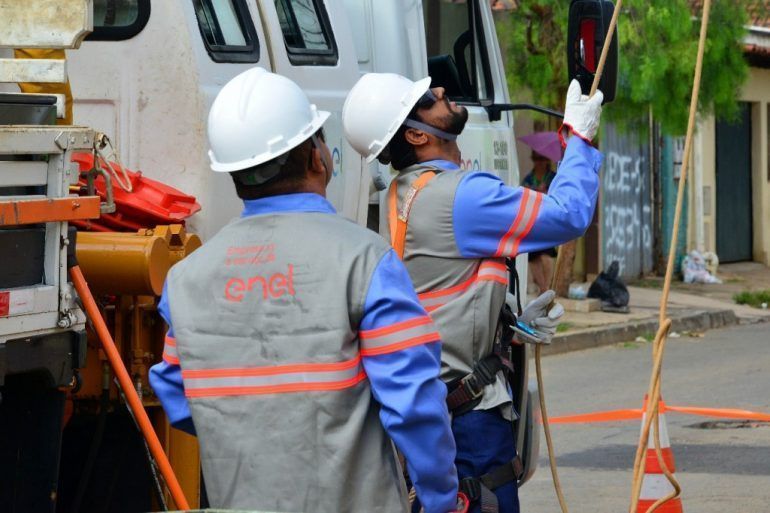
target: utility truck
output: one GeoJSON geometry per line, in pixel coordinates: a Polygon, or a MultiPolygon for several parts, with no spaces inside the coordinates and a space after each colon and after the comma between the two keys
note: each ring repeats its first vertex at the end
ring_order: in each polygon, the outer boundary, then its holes
{"type": "MultiPolygon", "coordinates": [[[[31,427],[17,451],[1,451],[0,504],[11,504],[11,511],[143,511],[163,509],[169,501],[118,391],[66,277],[66,265],[77,254],[132,377],[191,504],[206,506],[195,439],[169,427],[147,380],[148,368],[160,359],[165,328],[155,308],[167,269],[241,212],[230,178],[208,170],[206,118],[216,93],[230,78],[255,65],[294,79],[320,109],[332,112],[324,130],[334,161],[328,197],[341,214],[377,230],[383,196],[376,185],[388,184],[392,171],[378,163],[367,165],[344,140],[340,115],[347,92],[364,72],[395,72],[416,80],[427,76],[469,111],[469,120],[459,140],[463,167],[494,172],[511,185],[520,181],[514,142],[514,120],[490,0],[25,0],[0,0],[0,57],[11,57],[9,47],[67,47],[66,63],[49,63],[59,74],[49,81],[43,64],[26,64],[42,73],[37,77],[14,77],[14,64],[0,60],[0,82],[54,82],[69,79],[74,99],[74,124],[81,127],[39,127],[64,108],[62,97],[15,95],[5,103],[31,103],[27,118],[20,121],[0,106],[0,126],[0,141],[0,155],[27,155],[22,163],[0,161],[0,207],[18,199],[19,191],[4,188],[10,184],[37,198],[87,203],[89,215],[67,217],[51,211],[39,218],[34,237],[15,224],[2,249],[8,266],[37,266],[29,283],[10,280],[8,272],[0,276],[0,393],[7,398],[9,382],[23,383],[15,404],[1,403],[0,439],[18,436],[31,427]],[[68,256],[67,219],[82,228],[68,256]],[[38,241],[6,257],[6,249],[26,236],[38,241]],[[48,37],[52,29],[68,24],[73,35],[55,41],[48,37]],[[105,142],[104,133],[117,147],[111,156],[99,151],[105,142]],[[33,388],[18,376],[43,375],[33,388]],[[24,405],[36,404],[41,413],[32,419],[24,405]],[[46,103],[45,115],[35,118],[35,104],[46,103]],[[99,209],[113,224],[98,224],[99,209]],[[48,337],[65,337],[54,349],[48,337]],[[124,198],[114,215],[113,189],[115,198],[124,198]],[[10,298],[10,309],[2,310],[4,296],[10,298]],[[139,210],[141,221],[125,219],[139,210]],[[125,175],[124,169],[141,171],[142,175],[125,175]],[[79,197],[71,196],[80,177],[79,197]],[[24,298],[34,298],[34,312],[24,298]]],[[[530,346],[516,345],[514,401],[520,416],[514,427],[525,470],[521,484],[532,476],[538,459],[537,390],[529,378],[530,346]]],[[[582,63],[585,42],[600,49],[602,39],[578,33],[585,40],[573,48],[582,63]]],[[[522,282],[526,284],[526,258],[517,265],[522,282]]]]}

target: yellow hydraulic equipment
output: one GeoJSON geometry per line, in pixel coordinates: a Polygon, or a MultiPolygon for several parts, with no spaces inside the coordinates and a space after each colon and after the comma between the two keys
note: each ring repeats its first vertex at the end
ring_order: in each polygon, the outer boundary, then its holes
{"type": "Polygon", "coordinates": [[[93,325],[96,333],[124,394],[133,416],[141,431],[147,444],[147,448],[165,481],[170,494],[178,508],[185,510],[190,509],[181,487],[153,426],[142,403],[139,391],[135,389],[117,348],[79,266],[75,265],[70,270],[70,275],[73,284],[93,325]]]}
{"type": "Polygon", "coordinates": [[[109,232],[79,232],[77,238],[77,258],[92,290],[97,293],[134,296],[147,295],[159,296],[167,273],[172,265],[202,245],[198,235],[187,234],[182,225],[169,225],[139,231],[135,233],[109,232]]]}
{"type": "MultiPolygon", "coordinates": [[[[151,366],[159,361],[162,353],[166,326],[157,311],[157,301],[167,274],[171,266],[201,246],[202,242],[197,235],[187,233],[183,225],[166,225],[131,233],[107,232],[77,232],[77,258],[89,287],[98,296],[117,296],[99,309],[113,340],[118,353],[126,366],[132,385],[147,412],[184,493],[194,508],[197,504],[200,488],[199,453],[196,439],[181,431],[170,428],[159,402],[149,386],[148,372],[151,366]]],[[[95,333],[89,331],[87,367],[81,371],[81,388],[71,395],[72,409],[77,410],[98,399],[102,391],[104,367],[108,357],[95,333]]],[[[119,391],[111,384],[110,396],[114,400],[119,399],[119,391]]]]}

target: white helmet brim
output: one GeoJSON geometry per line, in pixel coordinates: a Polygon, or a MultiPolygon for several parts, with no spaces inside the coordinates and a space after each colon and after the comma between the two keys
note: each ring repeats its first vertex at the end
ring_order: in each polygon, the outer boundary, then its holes
{"type": "Polygon", "coordinates": [[[408,98],[403,102],[404,107],[395,119],[394,123],[390,128],[380,147],[366,158],[366,162],[370,163],[374,161],[389,143],[408,116],[411,111],[420,99],[430,87],[432,77],[426,77],[416,81],[408,94],[408,98]]]}

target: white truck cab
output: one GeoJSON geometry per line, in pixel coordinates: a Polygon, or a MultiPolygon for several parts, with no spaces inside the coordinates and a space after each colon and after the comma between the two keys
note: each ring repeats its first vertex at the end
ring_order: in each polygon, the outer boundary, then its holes
{"type": "MultiPolygon", "coordinates": [[[[451,99],[469,108],[469,121],[458,141],[462,154],[462,167],[493,172],[512,185],[519,181],[511,112],[497,112],[489,106],[508,103],[509,95],[489,0],[198,0],[93,0],[95,32],[67,58],[75,105],[75,122],[106,133],[117,144],[123,165],[197,197],[203,210],[188,221],[188,228],[206,239],[239,213],[240,205],[229,177],[210,172],[207,154],[206,123],[208,110],[219,89],[233,76],[256,65],[297,81],[317,106],[332,113],[324,129],[335,162],[328,195],[338,212],[364,225],[377,215],[377,208],[370,208],[370,197],[377,201],[369,172],[388,177],[389,171],[376,163],[371,170],[342,137],[341,113],[346,94],[363,72],[396,72],[415,80],[430,75],[434,86],[444,87],[451,99]]],[[[515,359],[519,388],[513,392],[522,417],[518,424],[518,448],[526,467],[525,481],[534,471],[537,460],[539,428],[535,428],[536,388],[528,387],[529,346],[522,346],[515,359]]],[[[520,262],[519,271],[526,284],[526,262],[520,262]]]]}

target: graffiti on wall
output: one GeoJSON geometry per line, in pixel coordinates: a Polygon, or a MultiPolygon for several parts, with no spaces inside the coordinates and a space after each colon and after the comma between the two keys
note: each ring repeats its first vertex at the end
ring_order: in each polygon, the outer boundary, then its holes
{"type": "Polygon", "coordinates": [[[621,275],[625,277],[635,277],[652,270],[653,257],[651,192],[648,144],[637,138],[619,134],[611,124],[606,130],[602,146],[605,157],[602,173],[602,202],[601,206],[603,251],[603,262],[606,269],[614,259],[619,262],[621,275]]]}

